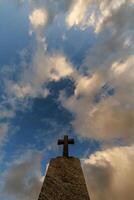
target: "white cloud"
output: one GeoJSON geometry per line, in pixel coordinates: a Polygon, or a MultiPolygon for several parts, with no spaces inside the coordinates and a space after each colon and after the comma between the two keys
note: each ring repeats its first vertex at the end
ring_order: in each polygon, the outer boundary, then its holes
{"type": "Polygon", "coordinates": [[[79,76],[81,77],[77,78],[76,83],[75,95],[77,96],[82,95],[86,95],[86,96],[91,94],[97,90],[99,85],[100,88],[100,85],[104,82],[101,80],[101,76],[97,73],[96,74],[92,74],[94,75],[90,77],[91,76],[79,76]]]}
{"type": "Polygon", "coordinates": [[[37,44],[37,46],[40,46],[43,51],[43,47],[45,51],[46,45],[43,29],[44,31],[44,28],[47,24],[49,19],[48,12],[45,8],[36,8],[36,7],[35,5],[35,9],[33,9],[29,15],[29,19],[31,26],[29,31],[29,35],[33,35],[32,34],[34,31],[35,33],[37,44]]]}
{"type": "Polygon", "coordinates": [[[133,0],[118,0],[120,1],[113,0],[109,2],[109,0],[101,0],[97,1],[89,0],[74,0],[73,2],[72,0],[72,5],[71,5],[68,13],[66,19],[66,21],[69,27],[76,25],[80,27],[85,28],[83,27],[93,26],[96,33],[99,33],[107,23],[112,16],[114,16],[114,13],[118,11],[122,5],[128,5],[132,6],[133,2],[134,4],[133,0]]]}
{"type": "Polygon", "coordinates": [[[125,199],[133,200],[134,198],[134,190],[133,192],[134,185],[133,180],[134,172],[133,168],[134,164],[134,146],[129,146],[131,147],[117,147],[98,152],[97,152],[84,161],[83,166],[84,171],[90,196],[91,200],[108,200],[106,199],[113,200],[120,200],[118,199],[127,200],[125,199]]]}
{"type": "Polygon", "coordinates": [[[17,98],[25,98],[27,96],[34,96],[34,92],[35,92],[31,85],[29,84],[20,85],[16,84],[13,84],[11,88],[11,93],[15,95],[17,98]]]}
{"type": "MultiPolygon", "coordinates": [[[[30,98],[35,98],[39,96],[45,98],[49,95],[49,90],[47,88],[43,88],[43,86],[42,88],[43,82],[42,85],[37,85],[39,86],[34,85],[35,83],[32,84],[32,83],[29,84],[28,82],[26,83],[23,82],[23,79],[21,84],[21,81],[20,83],[16,83],[10,82],[10,85],[8,85],[7,90],[8,97],[10,98],[10,102],[14,108],[15,110],[15,107],[14,107],[17,102],[22,101],[24,100],[27,104],[27,100],[30,98]]],[[[9,113],[4,113],[7,114],[11,114],[9,113]]]]}
{"type": "Polygon", "coordinates": [[[42,27],[46,25],[48,18],[48,14],[46,10],[44,9],[35,9],[35,11],[34,9],[30,15],[29,14],[29,19],[31,23],[31,24],[35,29],[39,27],[42,27]]]}
{"type": "Polygon", "coordinates": [[[134,90],[133,85],[134,83],[132,61],[133,58],[129,58],[125,63],[121,64],[115,64],[111,67],[112,73],[109,73],[109,69],[107,75],[104,73],[94,73],[93,76],[79,76],[75,77],[75,81],[76,85],[75,94],[67,99],[61,96],[61,101],[66,108],[75,113],[75,119],[72,123],[75,130],[80,136],[85,137],[93,138],[101,140],[107,140],[116,139],[120,138],[125,139],[126,142],[132,142],[134,138],[133,132],[134,128],[133,124],[134,120],[134,115],[133,111],[134,105],[133,106],[134,90]],[[104,93],[100,94],[101,99],[97,104],[94,100],[94,97],[100,92],[102,87],[107,81],[108,78],[110,80],[110,84],[117,88],[112,96],[107,95],[106,98],[104,93]]]}
{"type": "Polygon", "coordinates": [[[72,65],[64,55],[60,54],[49,55],[45,55],[44,53],[39,51],[36,55],[34,60],[33,67],[32,69],[33,73],[32,77],[34,82],[41,84],[45,83],[49,81],[57,81],[61,79],[61,78],[65,78],[67,76],[71,75],[73,72],[73,67],[72,65]]]}
{"type": "Polygon", "coordinates": [[[74,0],[71,7],[70,6],[70,10],[67,16],[66,21],[69,27],[72,27],[74,25],[79,25],[82,21],[85,15],[89,2],[89,0],[74,0]]]}
{"type": "Polygon", "coordinates": [[[113,63],[112,67],[111,68],[111,72],[112,70],[116,77],[117,76],[119,79],[121,74],[122,75],[126,76],[127,73],[127,78],[129,78],[129,81],[133,81],[134,79],[134,69],[133,65],[134,61],[134,56],[130,56],[126,61],[122,62],[117,62],[113,63]]]}
{"type": "Polygon", "coordinates": [[[20,76],[20,80],[16,83],[12,81],[6,81],[6,92],[9,98],[10,98],[14,101],[23,100],[25,100],[29,98],[34,98],[38,96],[45,97],[49,96],[49,91],[45,86],[48,82],[53,81],[58,81],[63,78],[70,76],[74,73],[73,65],[70,62],[63,54],[57,54],[49,55],[45,53],[39,48],[36,53],[34,57],[32,65],[25,69],[24,70],[22,74],[20,76]]]}
{"type": "MultiPolygon", "coordinates": [[[[127,0],[119,0],[118,2],[114,0],[110,1],[110,2],[106,0],[104,1],[98,1],[97,4],[97,9],[93,11],[94,17],[94,23],[91,25],[93,25],[95,29],[95,33],[96,31],[97,33],[101,31],[102,30],[104,25],[108,18],[112,16],[114,12],[116,12],[121,6],[127,2],[127,0]],[[98,12],[97,10],[98,8],[98,12]]],[[[89,17],[89,23],[91,19],[92,21],[92,14],[90,19],[89,17]]]]}
{"type": "Polygon", "coordinates": [[[71,63],[69,62],[65,56],[59,54],[58,56],[58,54],[53,56],[52,57],[51,59],[50,57],[50,63],[51,61],[52,68],[50,72],[50,76],[52,80],[56,80],[56,81],[60,80],[60,79],[70,75],[73,73],[73,67],[71,63]]]}

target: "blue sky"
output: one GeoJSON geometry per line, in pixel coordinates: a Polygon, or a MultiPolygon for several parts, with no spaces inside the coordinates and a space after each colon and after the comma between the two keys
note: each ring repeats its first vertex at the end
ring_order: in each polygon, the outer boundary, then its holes
{"type": "MultiPolygon", "coordinates": [[[[134,60],[133,53],[134,30],[133,21],[133,13],[134,6],[133,1],[120,1],[117,5],[114,0],[108,5],[106,0],[94,3],[91,1],[50,1],[6,0],[4,1],[0,0],[0,7],[0,106],[0,150],[1,196],[4,200],[26,200],[37,199],[39,193],[46,167],[50,159],[62,154],[62,147],[57,147],[57,140],[66,134],[75,139],[75,145],[70,146],[70,155],[81,158],[89,190],[93,199],[98,200],[100,191],[102,194],[102,200],[108,197],[103,187],[97,194],[94,184],[99,186],[100,181],[112,176],[109,166],[116,166],[114,171],[119,171],[120,163],[124,164],[124,159],[122,155],[125,155],[128,161],[132,160],[130,155],[133,150],[133,128],[134,116],[133,111],[134,107],[132,99],[134,94],[133,85],[134,81],[132,64],[134,60]],[[122,158],[120,162],[116,164],[116,151],[118,151],[118,156],[122,158]],[[104,166],[104,178],[98,175],[104,166]],[[110,174],[105,174],[108,169],[110,174]],[[91,173],[95,176],[90,178],[91,173]],[[96,168],[98,168],[98,173],[96,174],[96,168]],[[104,161],[105,165],[100,166],[104,161]],[[14,183],[18,181],[18,186],[14,183]],[[28,189],[25,185],[29,184],[28,189]],[[93,179],[93,183],[89,182],[93,179]]],[[[111,195],[117,200],[122,198],[121,194],[116,192],[117,187],[111,195]]],[[[124,196],[130,200],[133,200],[133,192],[129,198],[127,188],[124,196]]],[[[128,174],[132,173],[130,165],[127,165],[128,174]]],[[[110,194],[112,190],[110,182],[109,190],[110,194]]],[[[133,183],[129,183],[130,189],[133,183]]]]}

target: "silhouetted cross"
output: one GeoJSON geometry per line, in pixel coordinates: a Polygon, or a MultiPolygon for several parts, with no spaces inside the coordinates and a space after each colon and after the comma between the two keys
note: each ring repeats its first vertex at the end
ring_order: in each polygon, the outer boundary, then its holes
{"type": "Polygon", "coordinates": [[[68,139],[68,137],[69,136],[65,135],[63,140],[61,139],[58,140],[58,145],[64,145],[63,148],[63,156],[65,157],[69,157],[68,148],[69,143],[70,144],[74,144],[74,139],[68,139]]]}

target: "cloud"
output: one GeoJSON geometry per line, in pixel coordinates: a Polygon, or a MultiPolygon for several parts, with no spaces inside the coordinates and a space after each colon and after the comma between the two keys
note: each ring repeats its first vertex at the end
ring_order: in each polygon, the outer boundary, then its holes
{"type": "Polygon", "coordinates": [[[130,5],[130,6],[134,3],[133,0],[127,1],[129,0],[119,0],[118,2],[115,0],[110,1],[110,2],[107,0],[99,0],[101,1],[86,0],[83,1],[79,0],[79,1],[73,0],[66,18],[66,21],[69,27],[71,27],[75,25],[80,27],[81,28],[85,28],[91,26],[93,26],[96,33],[99,33],[107,23],[109,21],[110,23],[109,19],[113,17],[115,14],[120,8],[121,7],[126,5],[130,5]]]}
{"type": "MultiPolygon", "coordinates": [[[[44,34],[44,29],[50,22],[51,13],[54,9],[54,15],[57,16],[56,10],[52,5],[52,10],[50,9],[51,2],[47,2],[49,4],[36,2],[32,1],[30,5],[31,5],[31,10],[29,16],[30,26],[31,24],[30,30],[31,34],[33,32],[35,33],[36,47],[35,51],[32,56],[31,63],[27,63],[26,59],[28,55],[22,55],[22,63],[20,64],[21,70],[17,75],[17,70],[18,66],[16,66],[16,71],[12,72],[17,76],[17,81],[12,80],[8,77],[3,81],[5,85],[5,95],[7,96],[8,100],[13,107],[17,107],[18,102],[21,102],[21,105],[27,105],[29,98],[36,98],[37,96],[45,98],[49,95],[49,91],[46,86],[47,86],[48,82],[54,81],[58,81],[63,78],[70,76],[73,72],[73,66],[67,57],[62,53],[57,53],[55,52],[52,54],[47,53],[47,41],[44,34]]],[[[68,8],[71,3],[66,3],[65,1],[61,3],[65,10],[68,8]]],[[[61,6],[58,1],[53,4],[59,6],[61,6]]],[[[27,52],[22,53],[27,54],[27,52]]]]}
{"type": "Polygon", "coordinates": [[[118,30],[119,32],[119,28],[121,31],[122,27],[124,29],[129,28],[130,23],[132,25],[133,8],[134,5],[132,1],[130,0],[131,1],[126,0],[122,0],[118,1],[119,2],[113,0],[110,4],[108,7],[108,1],[106,1],[103,6],[103,2],[101,7],[101,4],[100,6],[101,12],[103,16],[101,20],[100,18],[100,22],[99,20],[97,25],[96,23],[96,31],[99,32],[100,32],[104,27],[109,26],[107,27],[112,26],[113,30],[114,31],[118,30]],[[129,22],[127,26],[127,21],[129,22]],[[114,21],[114,25],[113,23],[114,21]]]}
{"type": "Polygon", "coordinates": [[[11,166],[6,172],[4,176],[3,194],[4,194],[6,198],[6,195],[9,195],[11,198],[23,200],[30,200],[37,199],[41,188],[42,183],[41,168],[41,154],[29,152],[25,154],[25,156],[15,161],[11,166]]]}
{"type": "Polygon", "coordinates": [[[107,81],[108,76],[105,77],[103,73],[95,73],[91,76],[83,76],[75,80],[76,84],[75,95],[67,99],[61,96],[61,100],[64,106],[72,112],[75,113],[75,119],[72,123],[75,130],[80,136],[104,140],[118,139],[120,138],[124,139],[126,142],[133,141],[134,137],[133,136],[133,132],[134,128],[133,124],[134,120],[133,107],[133,103],[134,91],[133,86],[134,82],[133,75],[133,68],[131,68],[133,62],[129,61],[134,58],[128,58],[130,59],[123,64],[117,64],[111,67],[113,74],[109,74],[109,81],[112,75],[111,85],[113,85],[116,89],[115,94],[109,95],[105,89],[101,91],[103,87],[107,81]],[[94,101],[97,93],[100,99],[99,102],[94,101]],[[125,68],[128,71],[124,72],[125,68]]]}
{"type": "Polygon", "coordinates": [[[98,89],[98,85],[100,88],[100,84],[102,84],[101,76],[97,73],[95,74],[94,72],[93,76],[89,77],[91,76],[80,76],[80,77],[76,79],[76,84],[75,95],[77,96],[82,95],[86,95],[90,94],[94,92],[98,89]]]}
{"type": "Polygon", "coordinates": [[[6,123],[2,122],[4,123],[0,123],[0,145],[4,143],[2,142],[5,141],[7,134],[9,130],[9,124],[5,122],[6,123]]]}
{"type": "Polygon", "coordinates": [[[72,123],[75,130],[80,136],[85,137],[94,138],[100,140],[122,139],[128,143],[132,143],[134,138],[133,133],[134,126],[133,125],[134,119],[133,110],[134,106],[133,102],[134,94],[133,84],[134,86],[133,67],[134,52],[133,43],[133,35],[134,27],[132,21],[134,14],[134,5],[127,1],[120,1],[114,4],[112,0],[109,5],[108,1],[98,1],[99,8],[108,12],[104,19],[105,23],[102,23],[100,31],[98,32],[99,42],[91,48],[89,54],[87,54],[83,63],[80,67],[81,73],[77,71],[77,75],[73,77],[75,84],[75,91],[74,95],[67,99],[62,96],[61,101],[65,107],[75,114],[75,119],[72,123]],[[114,92],[110,95],[107,87],[112,87],[114,92]]]}
{"type": "Polygon", "coordinates": [[[31,24],[35,29],[39,27],[42,27],[46,25],[48,19],[48,15],[46,10],[44,9],[35,9],[35,11],[34,9],[30,15],[29,14],[29,19],[31,23],[31,24]]]}
{"type": "Polygon", "coordinates": [[[15,115],[14,111],[13,110],[1,109],[0,110],[0,119],[7,118],[5,119],[9,118],[9,119],[14,117],[15,115]]]}
{"type": "Polygon", "coordinates": [[[13,86],[12,84],[11,91],[16,97],[20,98],[24,98],[29,95],[32,96],[33,96],[35,91],[34,90],[31,86],[30,84],[22,85],[23,86],[16,84],[14,84],[13,86]]]}
{"type": "Polygon", "coordinates": [[[52,66],[53,64],[53,69],[51,71],[51,78],[54,80],[61,80],[59,79],[63,78],[67,76],[70,76],[73,72],[73,67],[71,63],[62,55],[58,54],[60,55],[57,55],[51,58],[52,66]]]}
{"type": "MultiPolygon", "coordinates": [[[[45,42],[44,29],[47,24],[49,19],[49,15],[48,11],[44,6],[37,8],[37,6],[35,6],[34,5],[35,9],[34,7],[29,15],[29,19],[31,26],[29,31],[29,35],[32,35],[34,31],[36,38],[37,46],[41,46],[43,48],[44,45],[44,48],[47,48],[45,47],[46,43],[45,42]]],[[[35,3],[35,5],[37,4],[35,2],[33,3],[31,1],[31,5],[35,3]]]]}
{"type": "Polygon", "coordinates": [[[90,51],[90,55],[87,56],[87,62],[90,67],[98,67],[100,66],[104,68],[109,68],[109,67],[113,62],[121,60],[125,61],[125,59],[128,59],[128,56],[133,55],[134,48],[133,47],[133,34],[134,30],[133,19],[132,21],[134,14],[134,4],[131,5],[131,4],[127,2],[123,4],[108,17],[105,19],[104,23],[102,23],[101,27],[100,38],[100,42],[95,45],[93,49],[90,51]]]}
{"type": "Polygon", "coordinates": [[[90,16],[88,20],[89,24],[89,25],[93,25],[94,28],[96,33],[98,33],[102,30],[105,25],[105,23],[109,17],[115,16],[113,15],[115,14],[113,13],[118,12],[118,11],[122,5],[123,5],[129,1],[125,0],[119,0],[118,2],[114,0],[110,1],[110,4],[109,1],[106,0],[102,1],[98,1],[96,4],[96,9],[94,9],[94,10],[90,16]]]}
{"type": "Polygon", "coordinates": [[[35,86],[35,88],[32,84],[28,83],[19,83],[21,84],[13,83],[9,83],[12,84],[8,86],[8,91],[9,89],[8,93],[9,93],[16,98],[16,100],[18,99],[19,100],[27,98],[34,98],[38,96],[41,96],[45,98],[46,97],[50,94],[49,93],[48,89],[39,88],[35,86]]]}
{"type": "Polygon", "coordinates": [[[8,80],[4,80],[5,84],[5,92],[9,102],[12,106],[15,111],[18,107],[20,109],[21,107],[24,108],[28,105],[30,99],[35,99],[33,98],[39,97],[46,98],[50,93],[47,87],[47,84],[52,81],[56,82],[64,78],[69,77],[74,73],[73,65],[71,63],[63,54],[59,53],[49,54],[43,51],[40,47],[40,44],[37,50],[34,55],[32,63],[28,66],[24,67],[22,73],[19,74],[19,78],[17,82],[16,81],[8,80]]]}
{"type": "Polygon", "coordinates": [[[83,0],[85,1],[79,0],[74,0],[67,15],[66,20],[67,23],[69,27],[72,27],[74,25],[79,25],[82,21],[85,15],[87,9],[88,3],[89,5],[89,0],[83,0]]]}
{"type": "Polygon", "coordinates": [[[133,190],[134,186],[133,180],[134,176],[133,170],[134,162],[134,146],[130,146],[128,147],[117,147],[98,152],[92,155],[87,159],[86,158],[83,162],[83,167],[87,183],[88,191],[89,189],[90,198],[93,200],[107,200],[107,199],[111,200],[115,199],[116,200],[122,199],[123,200],[130,199],[128,200],[133,200],[134,198],[134,194],[133,190]]]}

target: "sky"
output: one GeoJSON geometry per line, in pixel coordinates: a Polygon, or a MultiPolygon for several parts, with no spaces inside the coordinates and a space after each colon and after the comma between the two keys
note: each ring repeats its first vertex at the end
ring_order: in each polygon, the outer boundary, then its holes
{"type": "Polygon", "coordinates": [[[28,0],[0,0],[0,178],[0,197],[4,200],[37,200],[44,177],[46,169],[51,158],[62,155],[62,147],[57,146],[57,140],[66,134],[75,139],[75,145],[70,145],[69,154],[80,158],[90,196],[92,200],[127,200],[134,200],[134,168],[134,101],[134,69],[133,65],[134,61],[134,0],[28,0]]]}

